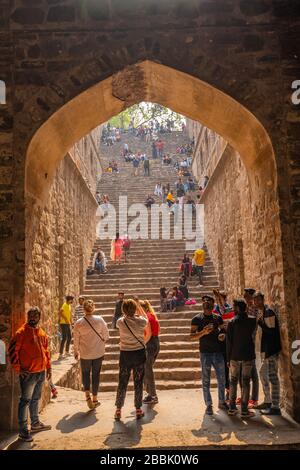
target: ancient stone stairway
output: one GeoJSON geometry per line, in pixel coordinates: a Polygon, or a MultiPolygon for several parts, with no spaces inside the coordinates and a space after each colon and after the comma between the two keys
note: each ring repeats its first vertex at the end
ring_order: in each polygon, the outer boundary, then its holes
{"type": "MultiPolygon", "coordinates": [[[[117,295],[120,290],[125,292],[125,298],[136,296],[150,301],[158,315],[161,327],[161,350],[155,365],[155,376],[158,389],[192,388],[200,386],[200,377],[198,343],[189,341],[190,321],[201,309],[200,296],[204,293],[211,293],[213,288],[219,287],[215,270],[208,254],[204,272],[204,287],[196,286],[197,280],[193,278],[189,281],[190,297],[196,298],[197,306],[185,306],[173,313],[160,313],[159,290],[161,286],[171,287],[176,285],[179,277],[179,265],[185,250],[185,240],[132,240],[129,262],[120,266],[108,261],[108,274],[87,276],[84,293],[95,301],[96,313],[101,314],[110,327],[117,295]]],[[[119,164],[120,174],[103,174],[98,186],[100,193],[109,195],[111,203],[118,207],[118,196],[128,195],[128,205],[138,202],[144,202],[147,194],[153,193],[155,185],[159,180],[164,184],[169,182],[173,188],[177,177],[173,167],[165,167],[157,160],[150,160],[150,177],[143,177],[143,167],[139,169],[141,176],[133,177],[132,163],[125,163],[119,155],[125,141],[133,151],[146,152],[151,157],[151,146],[132,136],[125,135],[121,142],[110,147],[101,146],[101,152],[104,158],[104,166],[114,158],[119,164]]],[[[107,345],[105,358],[101,375],[101,391],[116,391],[118,375],[119,338],[118,331],[110,328],[110,339],[107,345]]],[[[165,142],[165,152],[173,155],[178,144],[187,143],[187,138],[181,131],[161,136],[165,142]]],[[[109,260],[111,241],[97,239],[92,254],[101,247],[109,260]]],[[[131,383],[129,389],[133,388],[131,383]]]]}

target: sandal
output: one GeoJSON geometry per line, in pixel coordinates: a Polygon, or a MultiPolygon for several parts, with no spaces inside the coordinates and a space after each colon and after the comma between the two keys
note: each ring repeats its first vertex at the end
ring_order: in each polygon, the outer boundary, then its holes
{"type": "Polygon", "coordinates": [[[116,421],[120,421],[121,417],[121,409],[116,409],[115,413],[114,418],[116,421]]]}
{"type": "Polygon", "coordinates": [[[140,408],[138,409],[136,409],[136,419],[142,419],[140,418],[144,417],[144,413],[142,409],[140,408]]]}
{"type": "Polygon", "coordinates": [[[94,407],[96,407],[100,406],[101,403],[97,400],[95,401],[93,400],[94,407]]]}
{"type": "Polygon", "coordinates": [[[90,410],[92,410],[96,407],[95,406],[91,398],[92,397],[90,397],[86,399],[87,404],[90,410]]]}

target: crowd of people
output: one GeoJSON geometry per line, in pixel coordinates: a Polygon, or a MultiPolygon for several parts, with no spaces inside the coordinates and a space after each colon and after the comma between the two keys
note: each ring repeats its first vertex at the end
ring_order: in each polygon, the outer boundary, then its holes
{"type": "MultiPolygon", "coordinates": [[[[240,411],[242,419],[254,417],[256,409],[266,416],[280,415],[280,389],[278,373],[278,364],[281,347],[279,324],[276,314],[265,302],[264,294],[247,287],[244,291],[244,298],[235,298],[231,307],[225,292],[214,291],[212,295],[202,295],[203,313],[199,313],[192,319],[190,334],[186,340],[199,341],[203,395],[207,416],[214,413],[211,391],[211,369],[215,370],[218,388],[218,408],[227,412],[229,416],[238,414],[238,404],[242,407],[240,411]],[[259,377],[262,385],[264,398],[262,402],[258,404],[259,390],[259,377]],[[241,390],[238,398],[238,386],[241,390]],[[259,363],[259,375],[257,369],[259,363]]],[[[129,380],[132,373],[134,385],[134,402],[137,420],[145,416],[141,405],[158,403],[155,381],[154,365],[160,350],[159,334],[160,330],[159,320],[150,302],[136,297],[125,300],[124,292],[119,292],[111,327],[118,329],[120,337],[119,376],[116,394],[114,419],[121,420],[129,380]],[[143,400],[143,389],[147,393],[143,400]]],[[[9,354],[11,363],[20,380],[21,392],[18,410],[19,438],[28,442],[33,440],[32,433],[49,429],[49,425],[42,423],[39,418],[39,403],[46,378],[52,390],[51,359],[48,336],[39,325],[42,313],[38,307],[33,307],[28,310],[26,323],[16,332],[9,345],[9,354]],[[28,410],[30,415],[30,431],[28,424],[28,410]]],[[[68,295],[59,311],[58,319],[62,334],[60,349],[60,355],[70,355],[70,346],[73,329],[73,352],[75,359],[80,360],[82,384],[86,402],[89,409],[93,410],[100,405],[98,398],[101,368],[104,360],[105,347],[109,339],[109,329],[101,315],[95,314],[94,300],[80,296],[73,318],[71,307],[75,298],[68,295]]],[[[172,307],[174,298],[179,301],[184,298],[184,290],[177,286],[172,289],[172,297],[165,291],[163,296],[172,307]]],[[[183,288],[186,279],[182,278],[183,288]]]]}

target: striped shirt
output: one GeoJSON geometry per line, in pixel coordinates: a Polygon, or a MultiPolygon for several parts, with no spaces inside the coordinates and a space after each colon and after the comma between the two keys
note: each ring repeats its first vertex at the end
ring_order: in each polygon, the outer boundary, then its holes
{"type": "Polygon", "coordinates": [[[78,304],[75,308],[74,321],[74,323],[84,316],[84,310],[83,305],[78,304]]]}

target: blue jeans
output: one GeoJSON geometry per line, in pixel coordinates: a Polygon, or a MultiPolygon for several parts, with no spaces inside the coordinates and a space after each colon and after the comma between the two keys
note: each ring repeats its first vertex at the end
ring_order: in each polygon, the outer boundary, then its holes
{"type": "Polygon", "coordinates": [[[104,267],[103,263],[100,261],[96,260],[95,263],[95,269],[100,273],[104,273],[105,270],[104,267]]]}
{"type": "Polygon", "coordinates": [[[217,378],[218,388],[218,397],[219,403],[223,403],[225,400],[225,368],[223,354],[221,353],[200,353],[201,362],[202,370],[202,379],[203,393],[204,399],[206,406],[212,405],[212,399],[210,391],[211,366],[213,366],[215,370],[217,378]]]}
{"type": "Polygon", "coordinates": [[[18,415],[19,431],[21,432],[28,431],[28,421],[27,417],[29,408],[31,423],[34,424],[39,421],[38,412],[39,401],[41,397],[42,388],[45,380],[45,371],[41,371],[43,372],[31,373],[24,378],[20,376],[21,395],[18,408],[18,415]]]}

